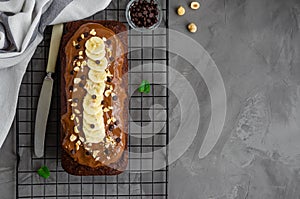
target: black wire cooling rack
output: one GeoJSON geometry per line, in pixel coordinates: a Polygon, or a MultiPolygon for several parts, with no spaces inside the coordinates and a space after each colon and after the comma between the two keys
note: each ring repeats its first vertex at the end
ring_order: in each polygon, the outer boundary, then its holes
{"type": "MultiPolygon", "coordinates": [[[[150,32],[142,33],[131,30],[128,37],[129,41],[129,91],[131,95],[129,109],[130,116],[129,129],[129,154],[134,154],[134,158],[130,155],[128,169],[123,173],[117,176],[96,176],[80,177],[67,174],[61,167],[59,138],[60,124],[60,89],[59,83],[60,75],[58,71],[54,75],[54,85],[52,102],[47,125],[45,154],[43,158],[36,158],[33,154],[33,147],[34,125],[36,109],[42,82],[45,76],[51,32],[51,26],[45,30],[43,42],[39,45],[29,65],[20,89],[16,120],[17,124],[17,150],[19,157],[18,165],[16,174],[17,184],[16,188],[17,198],[66,198],[77,199],[82,198],[89,199],[116,198],[120,199],[131,198],[150,198],[161,199],[168,198],[168,167],[155,168],[156,161],[160,161],[152,153],[152,157],[144,157],[144,153],[159,150],[163,150],[165,165],[167,165],[168,123],[168,36],[168,0],[164,0],[161,4],[164,16],[160,29],[150,32]],[[151,82],[151,91],[148,95],[137,92],[138,85],[144,79],[151,82]],[[45,179],[38,176],[36,170],[45,164],[51,171],[51,178],[45,179]]],[[[94,15],[91,19],[119,20],[127,25],[124,12],[128,1],[113,1],[107,9],[94,15]]]]}

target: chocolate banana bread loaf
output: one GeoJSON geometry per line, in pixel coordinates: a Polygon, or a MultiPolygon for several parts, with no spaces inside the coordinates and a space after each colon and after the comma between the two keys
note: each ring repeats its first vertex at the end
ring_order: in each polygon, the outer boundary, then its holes
{"type": "Polygon", "coordinates": [[[65,27],[65,33],[62,40],[60,53],[61,67],[61,112],[62,116],[61,121],[61,138],[62,154],[61,159],[64,170],[73,175],[115,175],[120,173],[126,169],[128,158],[127,141],[128,119],[128,105],[127,92],[128,82],[127,73],[128,69],[127,54],[127,39],[126,26],[120,22],[114,21],[88,21],[84,20],[80,21],[67,23],[65,27]]]}

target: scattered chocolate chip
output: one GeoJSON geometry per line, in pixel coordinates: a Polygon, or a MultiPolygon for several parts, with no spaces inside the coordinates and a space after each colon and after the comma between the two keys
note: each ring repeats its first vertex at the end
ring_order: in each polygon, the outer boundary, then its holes
{"type": "Polygon", "coordinates": [[[76,49],[80,49],[80,45],[79,44],[75,46],[76,49]]]}
{"type": "Polygon", "coordinates": [[[78,103],[79,99],[78,98],[74,98],[73,101],[73,102],[78,103]]]}
{"type": "Polygon", "coordinates": [[[113,123],[116,125],[120,124],[119,123],[119,120],[117,120],[113,123]]]}
{"type": "Polygon", "coordinates": [[[73,91],[73,86],[71,86],[73,85],[69,86],[69,91],[73,91]]]}
{"type": "Polygon", "coordinates": [[[112,81],[112,77],[107,76],[109,77],[107,77],[107,82],[111,83],[110,82],[112,81]]]}
{"type": "Polygon", "coordinates": [[[90,126],[92,129],[96,127],[95,126],[94,124],[90,124],[90,126]]]}
{"type": "Polygon", "coordinates": [[[100,64],[100,61],[98,60],[95,61],[96,64],[100,64]]]}
{"type": "Polygon", "coordinates": [[[109,125],[109,130],[112,131],[113,131],[114,127],[114,125],[109,125]]]}
{"type": "Polygon", "coordinates": [[[75,150],[73,148],[70,152],[72,152],[70,153],[74,155],[75,154],[75,150]]]}
{"type": "Polygon", "coordinates": [[[74,60],[79,59],[79,55],[76,55],[74,58],[74,60]]]}
{"type": "Polygon", "coordinates": [[[98,97],[95,95],[90,96],[93,98],[91,99],[96,99],[98,97]]]}
{"type": "Polygon", "coordinates": [[[74,70],[71,70],[70,73],[72,75],[74,75],[74,70]]]}
{"type": "Polygon", "coordinates": [[[106,42],[106,43],[108,46],[111,45],[111,40],[108,39],[106,42]]]}
{"type": "Polygon", "coordinates": [[[80,37],[78,37],[77,40],[79,42],[83,39],[80,37]]]}
{"type": "Polygon", "coordinates": [[[84,87],[84,85],[81,81],[79,84],[79,87],[84,87]]]}
{"type": "Polygon", "coordinates": [[[110,154],[110,151],[107,149],[105,149],[104,152],[107,156],[108,155],[110,154]]]}
{"type": "Polygon", "coordinates": [[[84,35],[84,37],[86,37],[90,34],[87,32],[83,33],[84,35]]]}
{"type": "Polygon", "coordinates": [[[119,138],[120,137],[116,138],[116,142],[118,143],[122,140],[119,138]]]}
{"type": "Polygon", "coordinates": [[[83,75],[79,78],[81,78],[81,80],[85,80],[85,75],[83,75]]]}
{"type": "Polygon", "coordinates": [[[105,103],[105,101],[103,99],[101,102],[101,105],[104,105],[105,103]]]}
{"type": "Polygon", "coordinates": [[[92,154],[88,151],[87,150],[85,154],[88,156],[92,154]]]}
{"type": "Polygon", "coordinates": [[[112,97],[113,101],[116,101],[118,98],[116,95],[112,97]]]}

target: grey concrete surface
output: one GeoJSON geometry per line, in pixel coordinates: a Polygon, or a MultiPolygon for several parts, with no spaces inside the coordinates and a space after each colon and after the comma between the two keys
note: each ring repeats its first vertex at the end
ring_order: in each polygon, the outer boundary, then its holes
{"type": "MultiPolygon", "coordinates": [[[[177,161],[170,165],[169,180],[169,197],[173,199],[209,199],[293,199],[300,198],[300,192],[298,188],[300,184],[300,124],[300,36],[299,32],[300,22],[300,2],[296,0],[202,0],[200,9],[195,11],[188,8],[189,1],[170,1],[170,28],[181,32],[194,39],[201,44],[213,59],[222,75],[226,89],[227,99],[227,113],[225,126],[218,142],[210,154],[203,159],[199,159],[198,154],[199,148],[203,140],[209,121],[210,105],[205,84],[201,77],[193,77],[194,89],[199,91],[197,95],[202,114],[200,125],[197,136],[189,148],[177,161]],[[198,33],[192,34],[186,30],[186,26],[191,21],[198,25],[198,33]],[[186,14],[181,17],[177,16],[175,10],[178,5],[183,5],[186,9],[186,14]]],[[[182,72],[186,77],[192,77],[196,70],[184,60],[177,58],[177,62],[171,62],[171,66],[182,72]]],[[[171,110],[171,121],[179,113],[175,110],[171,110]]],[[[171,137],[176,131],[170,131],[171,137]]]]}

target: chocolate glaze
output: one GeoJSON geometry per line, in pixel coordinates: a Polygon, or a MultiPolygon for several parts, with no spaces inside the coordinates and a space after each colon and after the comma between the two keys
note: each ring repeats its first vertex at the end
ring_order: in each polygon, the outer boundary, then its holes
{"type": "MultiPolygon", "coordinates": [[[[110,175],[117,174],[124,170],[127,164],[127,118],[128,114],[127,111],[128,107],[127,96],[127,55],[125,50],[127,49],[127,35],[123,34],[120,37],[115,34],[125,31],[126,27],[121,23],[113,21],[80,21],[67,24],[66,28],[68,32],[65,35],[62,42],[61,56],[62,74],[64,74],[62,78],[62,131],[61,136],[63,152],[61,157],[67,160],[62,159],[62,164],[65,170],[72,174],[79,175],[110,175]],[[74,67],[73,63],[79,51],[84,51],[84,42],[92,36],[87,34],[91,29],[95,29],[99,38],[106,37],[109,41],[107,47],[111,48],[112,52],[112,56],[114,61],[110,62],[109,70],[113,77],[112,81],[106,83],[113,86],[113,92],[118,96],[116,100],[112,100],[112,96],[104,97],[103,105],[107,106],[112,106],[114,110],[104,113],[104,120],[106,125],[108,118],[114,117],[119,121],[117,125],[112,123],[105,126],[107,139],[97,144],[80,144],[79,150],[76,150],[76,141],[71,142],[69,138],[71,134],[74,134],[74,125],[77,125],[76,120],[70,120],[72,113],[76,115],[79,126],[82,126],[82,102],[86,92],[82,87],[73,83],[75,77],[81,78],[81,83],[85,84],[89,67],[83,67],[83,71],[74,72],[73,76],[70,73],[74,67]],[[121,139],[113,145],[109,145],[104,141],[111,140],[107,138],[112,138],[112,140],[121,139]],[[72,107],[70,102],[67,102],[68,99],[76,99],[77,103],[77,107],[72,107]],[[100,151],[96,157],[98,161],[93,157],[91,151],[100,151]],[[85,33],[85,38],[79,41],[78,39],[82,33],[85,33]],[[78,90],[75,92],[70,92],[70,86],[73,86],[73,91],[78,90]],[[78,42],[78,45],[73,46],[73,41],[78,42]],[[73,109],[78,109],[80,113],[77,112],[73,109]],[[114,124],[113,129],[110,127],[114,124]],[[80,48],[77,47],[79,44],[80,48]]],[[[80,127],[78,136],[84,139],[84,135],[80,127]]],[[[85,59],[85,53],[81,56],[85,59]]]]}

